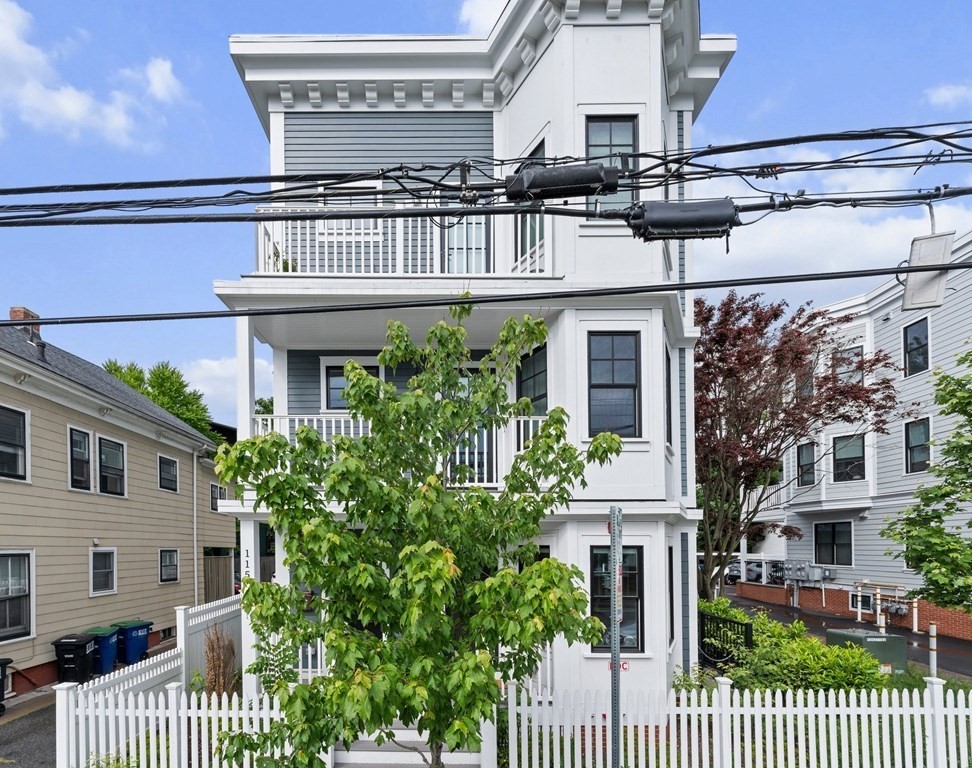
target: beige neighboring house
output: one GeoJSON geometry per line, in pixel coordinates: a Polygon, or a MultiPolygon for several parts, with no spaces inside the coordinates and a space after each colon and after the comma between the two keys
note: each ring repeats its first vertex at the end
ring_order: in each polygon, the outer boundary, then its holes
{"type": "MultiPolygon", "coordinates": [[[[57,681],[57,669],[52,641],[64,635],[137,617],[154,622],[149,643],[154,644],[174,634],[176,606],[199,604],[225,595],[205,595],[204,548],[219,548],[228,557],[235,544],[234,519],[214,510],[221,495],[210,457],[214,444],[206,437],[92,363],[42,341],[37,326],[0,327],[0,656],[14,659],[7,676],[7,696],[57,681]]],[[[13,308],[9,317],[27,322],[38,316],[22,308],[13,308]]]]}

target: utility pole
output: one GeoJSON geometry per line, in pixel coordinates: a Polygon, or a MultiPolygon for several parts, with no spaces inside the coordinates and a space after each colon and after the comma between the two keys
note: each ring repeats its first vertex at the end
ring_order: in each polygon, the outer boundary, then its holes
{"type": "Polygon", "coordinates": [[[620,748],[621,738],[620,715],[620,631],[623,614],[622,553],[621,539],[622,535],[622,508],[613,505],[610,509],[610,547],[611,581],[611,620],[614,625],[610,630],[611,640],[611,720],[612,742],[611,768],[620,768],[620,748]]]}

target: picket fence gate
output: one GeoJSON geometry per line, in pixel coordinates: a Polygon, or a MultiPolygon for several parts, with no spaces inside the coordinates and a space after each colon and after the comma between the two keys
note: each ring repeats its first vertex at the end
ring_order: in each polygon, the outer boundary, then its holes
{"type": "MultiPolygon", "coordinates": [[[[926,678],[926,689],[913,691],[742,691],[731,689],[731,680],[719,677],[717,688],[711,691],[672,692],[655,696],[630,693],[622,699],[620,765],[629,768],[969,768],[972,750],[972,697],[966,691],[944,691],[942,679],[926,678]]],[[[511,685],[508,708],[509,768],[608,768],[612,752],[611,704],[606,692],[561,692],[545,695],[511,685]]]]}

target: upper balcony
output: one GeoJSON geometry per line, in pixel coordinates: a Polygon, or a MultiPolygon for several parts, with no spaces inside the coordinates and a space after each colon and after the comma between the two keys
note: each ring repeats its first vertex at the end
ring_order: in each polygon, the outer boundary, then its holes
{"type": "MultiPolygon", "coordinates": [[[[546,217],[539,213],[523,213],[498,226],[493,217],[472,216],[461,219],[443,217],[338,219],[313,218],[314,213],[323,213],[327,208],[290,206],[258,207],[257,212],[285,212],[310,216],[307,220],[291,220],[257,223],[257,273],[337,277],[372,277],[389,278],[499,276],[547,276],[552,274],[552,260],[545,243],[546,217]]],[[[382,203],[372,198],[354,198],[355,205],[392,211],[433,207],[426,199],[382,203]]]]}

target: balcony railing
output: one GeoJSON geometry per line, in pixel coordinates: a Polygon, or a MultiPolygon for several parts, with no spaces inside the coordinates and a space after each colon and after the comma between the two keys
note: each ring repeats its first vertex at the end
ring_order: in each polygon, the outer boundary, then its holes
{"type": "MultiPolygon", "coordinates": [[[[452,275],[461,276],[501,274],[541,274],[547,271],[543,216],[537,212],[516,215],[509,247],[497,247],[493,219],[485,216],[471,216],[460,219],[428,217],[412,218],[320,219],[261,222],[257,223],[257,271],[261,273],[339,276],[415,277],[452,275]]],[[[324,207],[258,207],[258,212],[281,212],[307,214],[323,213],[324,207]]],[[[401,202],[377,207],[392,210],[429,206],[428,201],[421,200],[413,203],[401,202]]]]}
{"type": "MultiPolygon", "coordinates": [[[[527,417],[514,420],[507,429],[481,429],[469,432],[457,441],[457,445],[453,453],[453,466],[465,465],[472,469],[461,481],[461,485],[499,486],[505,471],[510,467],[513,457],[522,451],[544,421],[544,417],[527,417]]],[[[357,438],[370,434],[370,423],[364,420],[341,414],[335,415],[261,415],[253,417],[253,435],[276,433],[286,436],[292,443],[299,427],[307,426],[317,431],[324,440],[330,440],[339,435],[357,438]]]]}

